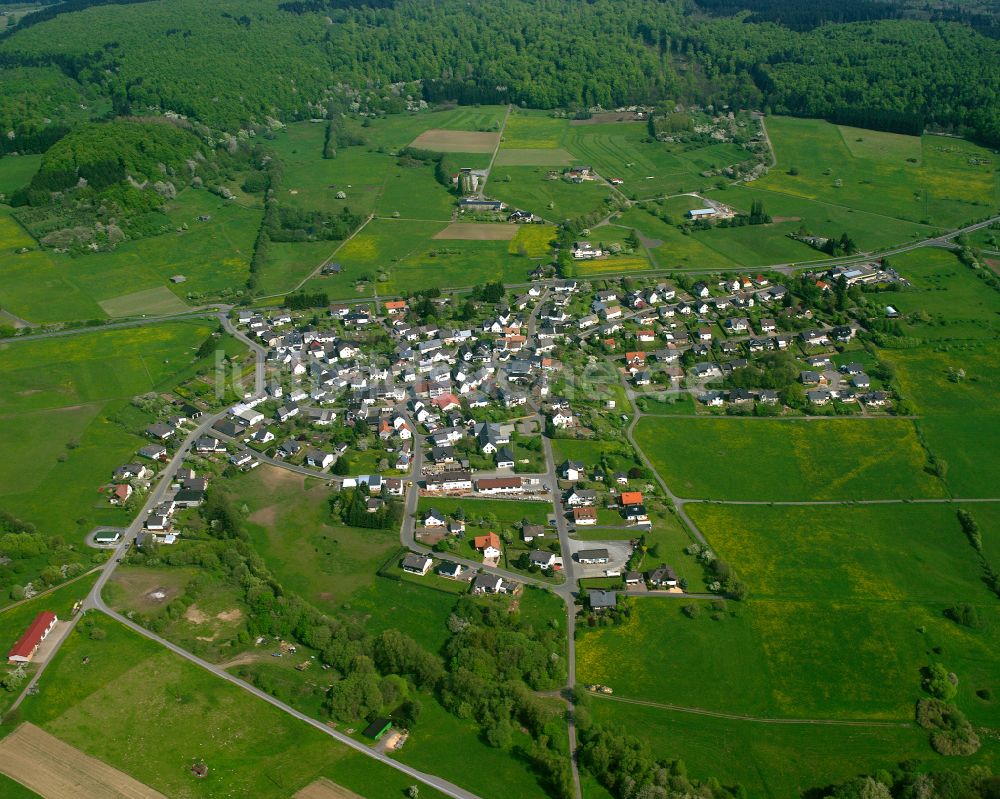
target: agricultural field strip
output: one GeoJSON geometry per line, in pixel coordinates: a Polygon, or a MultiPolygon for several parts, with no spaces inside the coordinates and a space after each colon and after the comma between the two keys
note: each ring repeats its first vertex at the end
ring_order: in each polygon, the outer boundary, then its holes
{"type": "Polygon", "coordinates": [[[87,755],[30,723],[24,723],[0,741],[0,770],[46,799],[167,799],[164,795],[141,783],[115,768],[87,755]]]}
{"type": "MultiPolygon", "coordinates": [[[[900,727],[907,728],[915,726],[910,722],[891,722],[839,719],[795,718],[771,718],[721,712],[697,708],[612,695],[596,692],[591,695],[600,699],[679,712],[725,719],[766,724],[799,725],[817,725],[855,727],[900,727]]],[[[643,595],[640,591],[634,595],[643,595]]],[[[717,595],[706,595],[713,598],[717,595]]],[[[685,598],[693,595],[685,594],[685,598]]]]}

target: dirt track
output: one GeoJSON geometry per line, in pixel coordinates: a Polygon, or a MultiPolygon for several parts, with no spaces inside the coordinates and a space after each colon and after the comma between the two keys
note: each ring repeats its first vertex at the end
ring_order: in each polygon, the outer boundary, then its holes
{"type": "Polygon", "coordinates": [[[168,799],[164,795],[148,787],[129,776],[65,743],[30,723],[24,723],[0,742],[0,771],[46,799],[168,799]]]}

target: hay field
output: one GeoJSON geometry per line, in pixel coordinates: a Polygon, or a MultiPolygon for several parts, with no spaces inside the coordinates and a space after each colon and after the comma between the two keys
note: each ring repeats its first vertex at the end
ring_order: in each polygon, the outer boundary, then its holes
{"type": "Polygon", "coordinates": [[[555,148],[521,148],[501,149],[497,155],[496,166],[568,166],[574,163],[575,157],[565,149],[559,147],[555,148]]]}
{"type": "Polygon", "coordinates": [[[184,302],[165,286],[125,294],[105,300],[99,301],[99,305],[109,317],[121,317],[139,315],[164,315],[183,312],[189,308],[184,302]]]}
{"type": "Polygon", "coordinates": [[[412,141],[411,146],[415,148],[441,152],[470,153],[491,153],[497,146],[500,134],[487,132],[432,129],[423,132],[412,141]]]}
{"type": "Polygon", "coordinates": [[[30,723],[24,723],[0,742],[0,771],[31,789],[46,799],[166,799],[164,795],[148,787],[122,772],[96,759],[65,743],[30,723]]]}
{"type": "Polygon", "coordinates": [[[434,235],[433,239],[454,240],[489,241],[511,241],[518,233],[519,227],[510,224],[474,223],[453,223],[434,235]]]}

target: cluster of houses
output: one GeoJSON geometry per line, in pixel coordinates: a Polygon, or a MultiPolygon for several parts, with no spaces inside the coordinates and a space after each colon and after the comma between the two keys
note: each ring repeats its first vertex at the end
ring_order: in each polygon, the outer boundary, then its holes
{"type": "Polygon", "coordinates": [[[407,553],[400,563],[400,567],[404,572],[420,577],[424,577],[433,570],[438,576],[457,581],[467,581],[470,586],[470,592],[475,595],[511,595],[518,591],[521,584],[515,581],[509,580],[488,571],[472,569],[461,564],[446,560],[440,562],[435,569],[435,560],[427,555],[415,553],[407,553]]]}

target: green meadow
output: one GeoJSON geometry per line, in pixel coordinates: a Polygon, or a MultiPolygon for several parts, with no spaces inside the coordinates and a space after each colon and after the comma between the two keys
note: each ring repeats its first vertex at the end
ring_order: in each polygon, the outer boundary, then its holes
{"type": "Polygon", "coordinates": [[[920,668],[940,660],[960,676],[958,704],[976,724],[995,725],[1000,719],[1000,706],[974,696],[977,689],[997,690],[998,663],[996,649],[1000,632],[1000,614],[992,602],[980,607],[981,628],[973,630],[950,621],[942,613],[949,604],[830,599],[817,592],[816,598],[799,600],[754,598],[742,603],[727,602],[727,609],[715,619],[709,601],[635,598],[630,619],[620,626],[584,630],[577,643],[577,677],[579,682],[607,684],[620,696],[685,707],[766,718],[829,719],[910,722],[915,701],[921,697],[920,668]],[[696,618],[689,618],[681,609],[690,603],[700,608],[696,618]]]}
{"type": "Polygon", "coordinates": [[[605,199],[611,196],[609,186],[595,181],[588,181],[578,184],[569,183],[560,177],[548,178],[549,169],[545,167],[521,166],[499,166],[494,168],[488,184],[488,194],[514,207],[530,211],[548,220],[557,222],[592,212],[601,208],[605,199]]]}
{"type": "Polygon", "coordinates": [[[904,315],[903,323],[906,334],[933,344],[963,343],[986,338],[995,339],[1000,333],[1000,293],[986,286],[976,273],[962,264],[954,253],[936,248],[923,248],[891,257],[892,266],[911,282],[911,287],[901,292],[884,293],[879,297],[887,304],[891,304],[904,315]]]}
{"type": "Polygon", "coordinates": [[[740,500],[870,499],[944,496],[944,487],[924,470],[927,462],[911,421],[891,418],[863,419],[846,418],[817,421],[724,418],[686,419],[660,416],[642,418],[635,429],[637,441],[665,481],[677,495],[693,498],[740,500]]]}
{"type": "MultiPolygon", "coordinates": [[[[396,799],[414,780],[349,749],[315,729],[107,619],[97,616],[93,625],[105,634],[98,640],[80,628],[66,642],[47,671],[39,695],[27,699],[22,709],[23,718],[167,795],[181,799],[201,797],[255,796],[264,799],[285,799],[321,775],[370,799],[396,799]],[[209,767],[209,775],[200,781],[188,771],[191,764],[203,760],[209,767]]],[[[441,797],[435,790],[422,785],[421,796],[441,797]]]]}
{"type": "Polygon", "coordinates": [[[132,329],[88,333],[72,337],[0,344],[0,372],[4,373],[6,391],[0,398],[0,448],[13,453],[30,453],[30,457],[6,459],[0,469],[0,507],[38,526],[43,534],[76,534],[96,523],[120,523],[129,517],[126,511],[109,506],[97,489],[108,481],[114,468],[131,459],[144,440],[113,420],[134,396],[155,390],[167,390],[194,371],[193,353],[215,327],[201,319],[132,329]]]}
{"type": "Polygon", "coordinates": [[[324,483],[279,468],[263,465],[257,469],[226,481],[226,490],[235,506],[248,508],[247,527],[254,545],[283,586],[323,610],[333,611],[357,591],[371,584],[377,571],[399,545],[398,531],[393,530],[359,529],[344,526],[332,515],[329,504],[331,492],[324,483]]]}
{"type": "Polygon", "coordinates": [[[100,302],[126,298],[125,311],[132,314],[153,313],[162,308],[162,293],[151,295],[146,303],[135,302],[134,293],[157,288],[168,288],[182,300],[218,296],[244,286],[261,215],[259,210],[224,201],[207,191],[188,189],[166,205],[165,213],[175,231],[123,243],[111,251],[76,256],[42,250],[0,206],[0,305],[35,324],[67,320],[102,319],[109,315],[100,302]],[[184,275],[185,282],[174,284],[169,279],[175,275],[184,275]],[[27,247],[30,251],[19,255],[12,250],[27,247]],[[209,216],[209,221],[199,221],[200,216],[209,216]]]}
{"type": "MultiPolygon", "coordinates": [[[[378,281],[378,292],[391,295],[433,287],[462,287],[495,280],[510,282],[524,282],[535,263],[529,258],[510,254],[508,241],[437,240],[433,237],[447,226],[446,222],[430,222],[399,219],[375,219],[340,249],[332,259],[342,265],[344,271],[337,279],[341,297],[357,293],[347,288],[347,282],[365,278],[378,281]]],[[[322,286],[323,281],[318,281],[310,285],[322,286]]]]}
{"type": "Polygon", "coordinates": [[[464,499],[441,497],[421,497],[418,504],[418,523],[422,514],[434,509],[446,515],[451,515],[460,508],[464,511],[467,523],[492,513],[501,524],[512,525],[519,524],[522,519],[527,519],[529,523],[544,524],[552,511],[552,506],[546,502],[539,502],[512,500],[464,499]]]}
{"type": "Polygon", "coordinates": [[[28,184],[34,176],[41,162],[41,155],[28,155],[8,156],[0,158],[0,194],[9,194],[28,184]]]}
{"type": "MultiPolygon", "coordinates": [[[[860,773],[873,773],[907,759],[925,761],[942,770],[951,766],[949,759],[935,755],[927,743],[927,733],[915,726],[870,727],[770,724],[712,717],[620,703],[596,695],[587,705],[596,722],[619,726],[644,742],[656,756],[666,759],[681,758],[694,778],[716,777],[723,785],[741,784],[750,799],[801,796],[824,785],[845,782],[860,773]]],[[[997,746],[989,742],[971,762],[995,763],[998,755],[997,746]]],[[[585,799],[606,799],[608,794],[595,790],[584,789],[585,799]]],[[[963,758],[962,768],[970,759],[963,758]]]]}
{"type": "Polygon", "coordinates": [[[997,364],[1000,346],[990,343],[979,346],[931,349],[883,350],[882,356],[895,367],[897,379],[902,391],[915,405],[921,417],[917,423],[930,450],[946,464],[946,483],[955,497],[997,498],[1000,481],[1000,467],[994,455],[1000,445],[1000,433],[996,421],[1000,408],[1000,369],[997,364]],[[959,380],[960,369],[966,376],[959,380]]]}
{"type": "Polygon", "coordinates": [[[904,220],[953,227],[987,215],[998,203],[1000,184],[995,159],[990,151],[959,139],[930,135],[915,137],[843,128],[823,121],[769,116],[767,126],[779,164],[753,185],[797,197],[820,200],[904,220]],[[972,163],[981,159],[986,163],[972,163]]]}
{"type": "Polygon", "coordinates": [[[807,506],[793,507],[693,504],[686,509],[720,557],[736,567],[756,598],[804,600],[814,597],[832,601],[898,601],[991,603],[991,594],[982,582],[979,560],[961,528],[953,504],[919,504],[807,506]]]}

